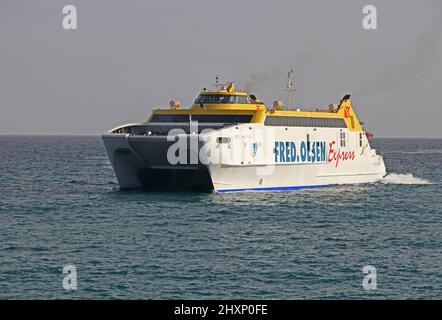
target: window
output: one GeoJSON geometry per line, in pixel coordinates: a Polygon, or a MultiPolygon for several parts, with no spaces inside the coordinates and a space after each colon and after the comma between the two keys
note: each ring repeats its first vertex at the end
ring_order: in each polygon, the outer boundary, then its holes
{"type": "Polygon", "coordinates": [[[340,146],[342,147],[346,147],[346,133],[344,132],[340,132],[340,146]]]}
{"type": "Polygon", "coordinates": [[[249,100],[247,96],[236,95],[218,94],[202,94],[196,99],[195,104],[208,103],[220,103],[233,104],[237,103],[245,104],[249,103],[249,100]]]}
{"type": "Polygon", "coordinates": [[[217,138],[217,142],[218,144],[225,143],[229,143],[231,142],[231,138],[229,137],[219,137],[217,138]]]}
{"type": "Polygon", "coordinates": [[[247,96],[237,96],[238,100],[239,98],[239,103],[244,104],[248,104],[249,102],[249,100],[247,96]]]}
{"type": "Polygon", "coordinates": [[[362,147],[363,145],[363,134],[361,133],[359,133],[359,146],[362,147]]]}
{"type": "Polygon", "coordinates": [[[318,127],[341,128],[347,128],[344,120],[340,118],[322,118],[314,117],[282,116],[267,116],[264,123],[267,126],[285,126],[308,127],[318,127]]]}
{"type": "Polygon", "coordinates": [[[189,114],[154,114],[149,122],[190,122],[190,120],[195,121],[206,123],[248,123],[252,120],[252,115],[209,115],[195,114],[191,115],[191,120],[189,114]]]}

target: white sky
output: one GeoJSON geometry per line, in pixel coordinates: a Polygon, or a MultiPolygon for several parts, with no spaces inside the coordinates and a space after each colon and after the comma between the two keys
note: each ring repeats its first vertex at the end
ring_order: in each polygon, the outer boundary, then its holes
{"type": "Polygon", "coordinates": [[[120,1],[100,0],[0,0],[0,134],[99,134],[119,124],[144,120],[154,106],[167,106],[170,99],[179,99],[185,107],[191,104],[201,89],[212,84],[216,75],[225,81],[235,81],[241,86],[251,85],[255,94],[270,106],[273,100],[285,100],[286,75],[291,65],[296,70],[294,105],[307,108],[322,107],[337,102],[346,93],[351,93],[360,119],[366,123],[366,128],[378,137],[442,137],[442,92],[441,88],[442,62],[442,2],[438,0],[389,0],[288,1],[228,0],[219,1],[203,0],[120,1]],[[378,31],[367,31],[362,28],[362,7],[373,3],[378,9],[378,31]],[[62,7],[70,3],[77,7],[79,30],[67,31],[62,28],[62,7]]]}

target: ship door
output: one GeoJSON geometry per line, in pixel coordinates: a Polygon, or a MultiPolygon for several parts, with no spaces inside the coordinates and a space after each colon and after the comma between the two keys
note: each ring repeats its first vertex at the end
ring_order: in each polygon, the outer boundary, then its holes
{"type": "Polygon", "coordinates": [[[314,131],[310,129],[307,129],[306,132],[306,142],[307,154],[309,154],[310,156],[312,149],[312,143],[314,140],[313,135],[314,137],[314,131]]]}

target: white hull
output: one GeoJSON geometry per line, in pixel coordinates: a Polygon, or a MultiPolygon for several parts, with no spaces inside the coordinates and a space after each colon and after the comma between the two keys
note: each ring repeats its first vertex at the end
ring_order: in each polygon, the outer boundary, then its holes
{"type": "Polygon", "coordinates": [[[161,185],[166,189],[178,187],[193,190],[212,190],[220,192],[229,192],[249,190],[286,190],[326,186],[336,184],[372,183],[382,179],[386,172],[383,160],[370,146],[366,136],[362,133],[336,128],[267,127],[262,124],[252,124],[248,123],[191,136],[198,141],[193,147],[188,135],[181,136],[187,142],[187,162],[172,165],[167,157],[167,150],[174,142],[167,141],[166,136],[134,136],[114,133],[103,135],[105,146],[119,183],[122,189],[142,188],[155,189],[161,185]],[[190,154],[194,150],[200,155],[197,162],[191,160],[190,154]]]}
{"type": "Polygon", "coordinates": [[[385,174],[381,172],[365,173],[353,173],[337,175],[329,175],[317,174],[321,170],[320,165],[293,165],[289,166],[277,166],[272,175],[256,175],[257,167],[215,167],[211,173],[215,190],[219,192],[229,192],[251,190],[294,190],[308,188],[323,187],[336,184],[347,184],[370,183],[376,182],[383,178],[385,174]]]}

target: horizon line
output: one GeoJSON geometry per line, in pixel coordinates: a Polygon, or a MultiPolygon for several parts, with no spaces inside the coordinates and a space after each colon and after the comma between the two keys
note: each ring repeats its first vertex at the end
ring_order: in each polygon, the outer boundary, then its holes
{"type": "MultiPolygon", "coordinates": [[[[28,137],[32,137],[32,136],[36,137],[40,136],[45,137],[43,136],[52,137],[88,137],[99,137],[103,134],[106,134],[106,132],[98,134],[87,134],[65,133],[4,133],[0,133],[0,137],[6,137],[10,136],[21,137],[19,136],[28,137]]],[[[441,137],[430,137],[426,136],[422,137],[414,137],[406,136],[402,137],[396,136],[380,136],[376,137],[376,136],[372,139],[434,139],[439,140],[437,139],[442,139],[442,135],[441,137]]]]}

